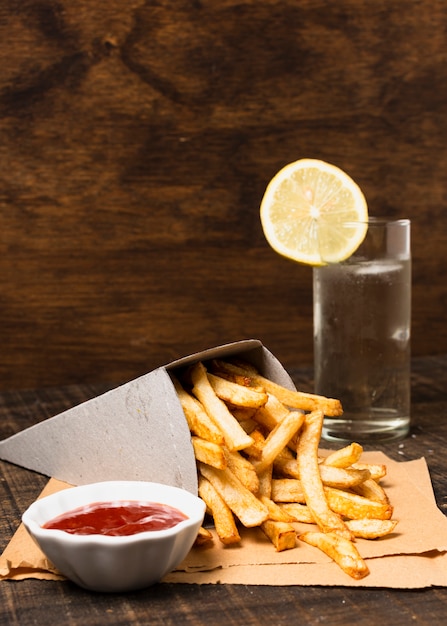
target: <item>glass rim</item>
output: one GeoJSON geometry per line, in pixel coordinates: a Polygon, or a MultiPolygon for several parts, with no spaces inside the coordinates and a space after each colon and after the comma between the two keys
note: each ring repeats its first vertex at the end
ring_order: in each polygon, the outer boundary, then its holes
{"type": "Polygon", "coordinates": [[[398,218],[375,216],[368,216],[368,220],[353,220],[349,219],[340,223],[340,225],[348,227],[352,225],[355,226],[361,224],[366,224],[369,226],[383,226],[390,225],[407,226],[411,225],[411,220],[408,218],[398,218]]]}
{"type": "Polygon", "coordinates": [[[367,223],[370,224],[394,224],[409,225],[412,221],[408,218],[401,218],[374,216],[369,216],[367,223]]]}

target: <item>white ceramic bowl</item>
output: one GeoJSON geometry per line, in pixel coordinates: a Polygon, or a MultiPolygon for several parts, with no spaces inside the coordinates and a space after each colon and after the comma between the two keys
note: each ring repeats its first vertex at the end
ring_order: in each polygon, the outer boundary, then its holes
{"type": "Polygon", "coordinates": [[[62,574],[82,587],[93,591],[118,592],[144,588],[157,582],[181,563],[192,547],[205,514],[205,504],[201,499],[182,489],[156,483],[137,481],[106,481],[66,489],[35,501],[23,514],[22,521],[30,534],[45,554],[62,574]],[[80,535],[71,534],[61,530],[46,529],[41,526],[57,516],[84,505],[99,502],[109,502],[122,500],[134,500],[166,504],[181,510],[188,518],[170,529],[158,531],[148,531],[128,536],[80,535]]]}

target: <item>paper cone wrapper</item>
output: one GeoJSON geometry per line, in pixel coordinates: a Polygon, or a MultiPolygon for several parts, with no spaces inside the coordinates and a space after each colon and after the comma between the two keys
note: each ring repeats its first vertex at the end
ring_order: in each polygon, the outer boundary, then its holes
{"type": "Polygon", "coordinates": [[[110,391],[26,429],[0,442],[0,459],[66,482],[75,485],[108,480],[140,480],[158,482],[175,486],[197,493],[197,471],[189,429],[170,375],[195,362],[234,356],[243,358],[257,367],[265,376],[291,389],[295,388],[291,379],[278,360],[257,340],[246,340],[210,349],[172,362],[110,391]]]}

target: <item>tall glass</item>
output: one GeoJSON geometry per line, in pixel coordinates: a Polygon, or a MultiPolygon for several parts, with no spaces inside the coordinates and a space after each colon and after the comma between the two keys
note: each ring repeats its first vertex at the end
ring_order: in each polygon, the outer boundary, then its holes
{"type": "Polygon", "coordinates": [[[410,220],[394,220],[370,218],[365,239],[357,251],[346,261],[313,268],[314,309],[314,361],[316,393],[341,400],[344,412],[341,417],[326,417],[323,430],[325,440],[362,443],[400,439],[408,434],[410,422],[410,355],[411,285],[410,220]]]}

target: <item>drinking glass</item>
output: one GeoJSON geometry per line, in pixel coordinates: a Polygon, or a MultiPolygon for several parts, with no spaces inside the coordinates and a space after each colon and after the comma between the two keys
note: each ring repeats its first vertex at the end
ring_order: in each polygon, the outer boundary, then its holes
{"type": "Polygon", "coordinates": [[[366,238],[356,252],[345,261],[313,268],[314,324],[314,356],[315,390],[318,394],[339,399],[343,407],[343,416],[325,418],[322,436],[327,440],[349,442],[380,442],[402,438],[408,434],[410,423],[410,358],[411,288],[410,219],[395,220],[369,217],[366,238]]]}

